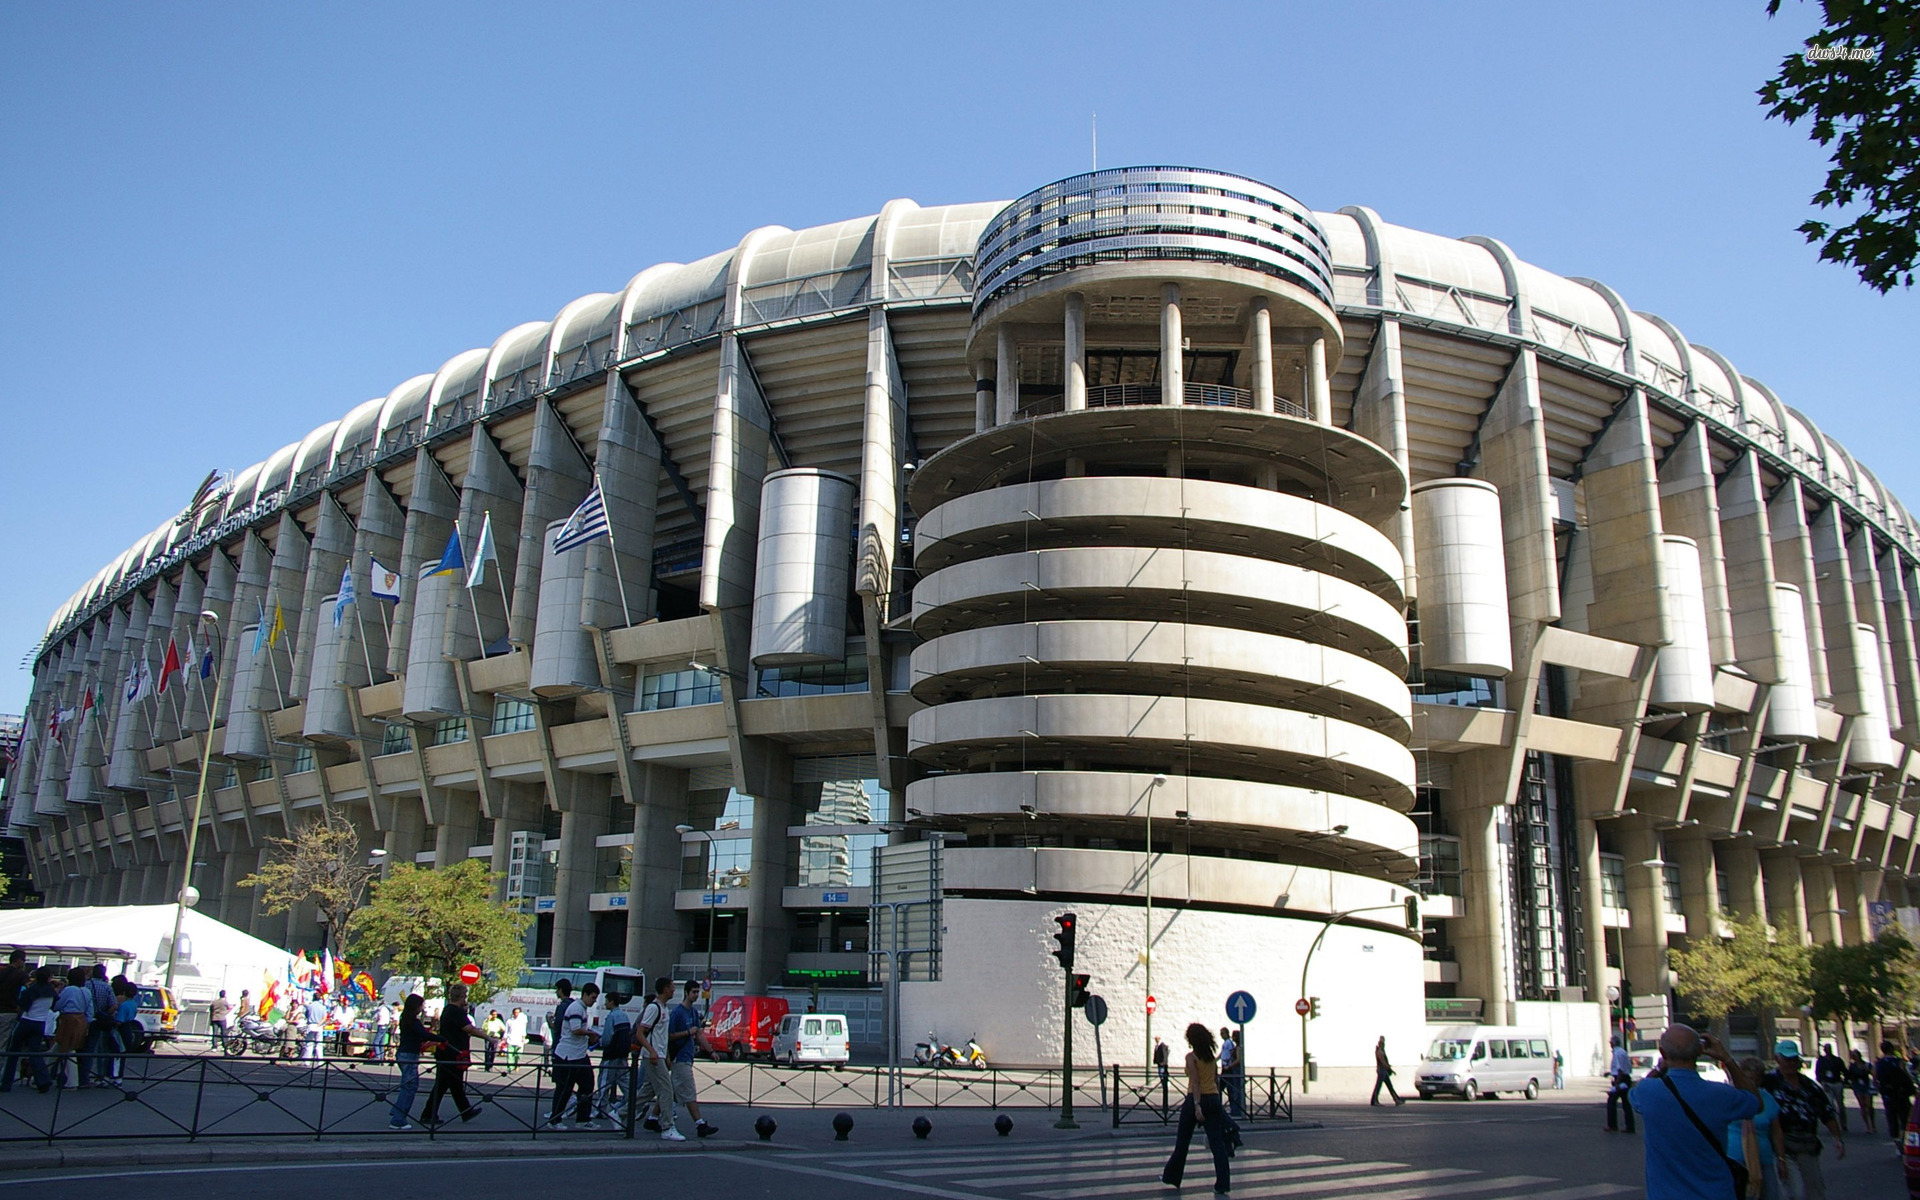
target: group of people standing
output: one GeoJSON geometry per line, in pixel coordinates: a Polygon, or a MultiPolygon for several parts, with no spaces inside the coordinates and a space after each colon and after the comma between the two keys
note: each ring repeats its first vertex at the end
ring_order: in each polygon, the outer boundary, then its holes
{"type": "MultiPolygon", "coordinates": [[[[625,1007],[632,997],[610,992],[604,998],[604,1013],[596,1027],[592,1012],[603,999],[598,985],[588,982],[576,997],[570,980],[556,983],[557,1004],[548,1022],[553,1097],[545,1128],[565,1129],[568,1104],[574,1107],[572,1129],[596,1129],[600,1120],[618,1121],[634,1063],[640,1068],[632,1103],[643,1116],[643,1127],[667,1141],[686,1141],[676,1124],[675,1107],[684,1108],[694,1121],[694,1133],[704,1139],[718,1130],[701,1115],[693,1069],[696,1033],[704,1021],[695,1006],[699,985],[688,981],[680,1004],[674,1005],[674,981],[661,978],[637,1022],[625,1007]],[[591,1056],[597,1048],[601,1057],[597,1083],[591,1056]]],[[[453,985],[436,1019],[427,1017],[422,995],[407,995],[397,1018],[394,1059],[399,1069],[399,1085],[391,1107],[390,1130],[413,1129],[411,1110],[419,1091],[421,1062],[432,1059],[434,1083],[418,1120],[429,1128],[442,1124],[441,1104],[449,1099],[463,1123],[482,1115],[482,1103],[469,1097],[464,1083],[477,1041],[487,1062],[504,1042],[512,1069],[525,1042],[526,1015],[517,1008],[505,1019],[495,1009],[484,1022],[475,1022],[465,985],[453,985]]]]}
{"type": "Polygon", "coordinates": [[[45,1093],[59,1087],[118,1087],[126,1054],[143,1046],[146,1040],[139,1019],[138,988],[121,975],[109,980],[105,964],[75,965],[62,972],[50,964],[28,970],[23,951],[14,950],[0,976],[0,1045],[8,1054],[0,1066],[0,1092],[11,1091],[16,1079],[31,1076],[38,1091],[45,1093]],[[69,1063],[77,1067],[77,1079],[69,1081],[69,1063]]]}
{"type": "Polygon", "coordinates": [[[1869,1063],[1859,1048],[1852,1048],[1849,1061],[1840,1059],[1830,1042],[1822,1045],[1822,1053],[1815,1061],[1814,1076],[1836,1113],[1841,1130],[1846,1131],[1848,1123],[1844,1097],[1851,1090],[1866,1132],[1877,1132],[1873,1098],[1878,1095],[1885,1110],[1887,1135],[1898,1142],[1906,1126],[1916,1092],[1916,1079],[1920,1077],[1920,1051],[1911,1052],[1905,1060],[1899,1056],[1891,1039],[1881,1041],[1881,1057],[1869,1063]]]}

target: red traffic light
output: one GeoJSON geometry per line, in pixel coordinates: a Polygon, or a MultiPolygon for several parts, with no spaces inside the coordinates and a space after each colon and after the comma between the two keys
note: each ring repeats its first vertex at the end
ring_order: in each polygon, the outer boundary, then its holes
{"type": "Polygon", "coordinates": [[[1056,915],[1053,919],[1059,930],[1053,935],[1058,944],[1058,948],[1052,952],[1064,970],[1071,971],[1075,963],[1076,914],[1069,912],[1056,915]]]}

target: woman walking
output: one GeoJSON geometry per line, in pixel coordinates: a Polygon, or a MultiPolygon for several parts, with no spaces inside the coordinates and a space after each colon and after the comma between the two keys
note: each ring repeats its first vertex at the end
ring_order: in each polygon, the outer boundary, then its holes
{"type": "Polygon", "coordinates": [[[435,1082],[422,1112],[422,1123],[430,1128],[440,1123],[439,1108],[442,1097],[450,1095],[462,1120],[471,1121],[482,1112],[478,1103],[469,1103],[464,1084],[464,1074],[471,1061],[470,1044],[473,1036],[486,1037],[473,1021],[466,1005],[468,990],[466,984],[454,984],[449,988],[438,1026],[439,1046],[435,1053],[435,1082]]]}
{"type": "Polygon", "coordinates": [[[399,1074],[399,1083],[391,1111],[389,1128],[395,1130],[412,1129],[408,1117],[419,1088],[419,1064],[424,1045],[430,1035],[421,1017],[424,1001],[418,993],[406,996],[398,1022],[398,1040],[395,1056],[399,1074]]]}
{"type": "Polygon", "coordinates": [[[1847,1084],[1853,1093],[1860,1111],[1866,1132],[1876,1133],[1875,1112],[1873,1101],[1873,1065],[1864,1059],[1861,1050],[1854,1048],[1851,1052],[1846,1074],[1847,1084]]]}
{"type": "Polygon", "coordinates": [[[1229,1158],[1231,1154],[1231,1141],[1220,1097],[1215,1039],[1206,1026],[1194,1022],[1187,1027],[1185,1037],[1191,1049],[1185,1057],[1185,1071],[1188,1091],[1182,1106],[1174,1150],[1162,1173],[1162,1182],[1175,1188],[1181,1185],[1190,1144],[1196,1124],[1203,1124],[1215,1169],[1215,1194],[1228,1194],[1230,1190],[1229,1158]]]}

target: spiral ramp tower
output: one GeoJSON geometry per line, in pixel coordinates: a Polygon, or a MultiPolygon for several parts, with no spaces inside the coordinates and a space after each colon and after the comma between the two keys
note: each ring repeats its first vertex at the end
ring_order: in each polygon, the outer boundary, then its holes
{"type": "MultiPolygon", "coordinates": [[[[1365,972],[1382,986],[1328,1023],[1413,1035],[1420,1025],[1421,948],[1402,907],[1416,863],[1403,558],[1380,528],[1407,504],[1407,478],[1387,451],[1327,421],[1326,362],[1340,359],[1326,239],[1309,209],[1245,178],[1148,167],[1069,178],[1014,202],[982,232],[970,348],[979,382],[975,433],[928,460],[914,476],[913,699],[908,751],[925,776],[907,787],[906,809],[921,827],[946,830],[944,944],[945,981],[902,985],[905,1027],[959,1028],[1007,1000],[1036,1016],[996,1052],[1021,1062],[1058,1056],[1058,973],[1048,955],[1053,913],[1080,914],[1080,969],[1109,989],[1155,995],[1169,1041],[1188,1019],[1208,1020],[1221,986],[1245,987],[1284,1013],[1311,943],[1325,930],[1316,970],[1365,972]]],[[[1151,1044],[1150,1014],[1116,1004],[1107,1035],[1127,1050],[1151,1044]]]]}

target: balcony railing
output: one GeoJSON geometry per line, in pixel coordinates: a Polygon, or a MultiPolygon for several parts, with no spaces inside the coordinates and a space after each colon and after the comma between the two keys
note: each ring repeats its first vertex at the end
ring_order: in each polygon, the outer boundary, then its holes
{"type": "MultiPolygon", "coordinates": [[[[1159,383],[1107,385],[1087,388],[1087,409],[1162,405],[1163,388],[1159,383]]],[[[1187,406],[1232,408],[1252,411],[1255,407],[1252,391],[1247,389],[1215,384],[1187,383],[1182,390],[1187,406]]],[[[1026,402],[1015,414],[1017,420],[1061,413],[1065,410],[1065,395],[1057,394],[1026,402]]],[[[1304,407],[1281,397],[1275,397],[1275,410],[1278,414],[1302,418],[1310,415],[1304,407]]]]}

